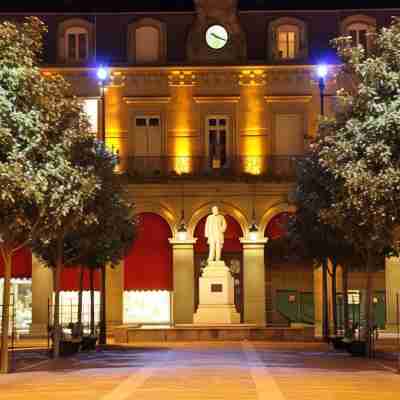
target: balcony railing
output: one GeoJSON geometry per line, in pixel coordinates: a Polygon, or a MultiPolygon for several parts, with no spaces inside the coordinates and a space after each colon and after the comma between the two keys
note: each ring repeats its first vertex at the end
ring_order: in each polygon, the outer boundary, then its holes
{"type": "Polygon", "coordinates": [[[225,160],[213,160],[206,157],[173,157],[169,156],[153,157],[137,157],[121,158],[119,167],[120,171],[132,178],[140,180],[175,178],[203,178],[207,179],[216,178],[222,178],[230,179],[241,178],[262,177],[267,179],[280,181],[285,180],[292,181],[296,178],[297,161],[302,157],[298,155],[289,155],[287,156],[268,156],[264,157],[256,156],[238,156],[230,157],[225,160]]]}

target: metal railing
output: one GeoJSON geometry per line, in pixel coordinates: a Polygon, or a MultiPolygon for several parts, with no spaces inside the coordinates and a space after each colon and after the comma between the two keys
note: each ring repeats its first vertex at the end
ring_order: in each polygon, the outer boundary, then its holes
{"type": "Polygon", "coordinates": [[[127,174],[129,177],[139,179],[149,179],[198,178],[203,178],[207,179],[218,178],[241,178],[262,177],[271,180],[294,180],[296,176],[297,161],[303,157],[298,155],[276,156],[236,156],[230,157],[225,160],[213,159],[205,157],[174,157],[170,156],[152,157],[135,157],[121,158],[119,168],[121,172],[127,174]]]}

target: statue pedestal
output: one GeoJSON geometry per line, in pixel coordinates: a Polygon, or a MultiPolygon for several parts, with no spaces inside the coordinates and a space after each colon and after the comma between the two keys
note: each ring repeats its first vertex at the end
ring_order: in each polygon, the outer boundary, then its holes
{"type": "Polygon", "coordinates": [[[216,262],[210,262],[204,270],[202,276],[199,280],[199,306],[197,311],[194,316],[194,324],[240,324],[240,315],[236,310],[234,303],[234,280],[228,268],[222,260],[216,262]]]}

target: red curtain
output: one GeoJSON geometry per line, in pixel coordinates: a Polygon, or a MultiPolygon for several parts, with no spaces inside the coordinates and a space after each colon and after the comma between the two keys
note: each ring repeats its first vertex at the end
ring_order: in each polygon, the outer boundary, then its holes
{"type": "Polygon", "coordinates": [[[153,213],[143,213],[139,215],[139,222],[137,236],[129,253],[124,262],[124,284],[125,290],[172,290],[172,248],[168,240],[173,236],[169,226],[163,218],[153,213]]]}
{"type": "Polygon", "coordinates": [[[279,239],[280,238],[286,235],[288,227],[289,217],[290,219],[291,214],[287,212],[283,212],[278,214],[272,218],[268,225],[267,224],[265,235],[271,240],[279,239]]]}
{"type": "MultiPolygon", "coordinates": [[[[64,267],[61,274],[61,278],[60,291],[79,291],[80,267],[70,267],[66,268],[64,267]]],[[[95,290],[100,290],[101,286],[101,270],[94,270],[94,286],[95,290]]],[[[84,270],[83,290],[90,290],[90,272],[86,267],[84,270]]]]}
{"type": "MultiPolygon", "coordinates": [[[[12,261],[12,278],[32,278],[32,254],[30,248],[23,248],[14,253],[12,261]]],[[[0,257],[0,278],[4,277],[4,263],[2,257],[0,257]]]]}
{"type": "MultiPolygon", "coordinates": [[[[224,236],[224,243],[223,252],[242,252],[242,246],[240,242],[240,238],[244,236],[241,228],[237,221],[232,217],[228,215],[224,215],[227,223],[227,229],[224,236]]],[[[207,240],[204,235],[205,231],[206,216],[197,224],[194,234],[194,237],[198,239],[195,245],[195,252],[199,253],[203,253],[208,252],[208,247],[207,240]]]]}

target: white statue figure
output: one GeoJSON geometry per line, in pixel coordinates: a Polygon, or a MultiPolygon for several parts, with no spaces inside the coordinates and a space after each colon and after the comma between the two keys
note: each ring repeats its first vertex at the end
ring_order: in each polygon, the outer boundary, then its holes
{"type": "Polygon", "coordinates": [[[209,253],[208,262],[217,261],[221,261],[221,254],[224,242],[224,234],[227,228],[227,224],[224,216],[220,214],[217,206],[212,206],[212,214],[207,217],[205,228],[205,236],[208,240],[209,248],[209,253]]]}

